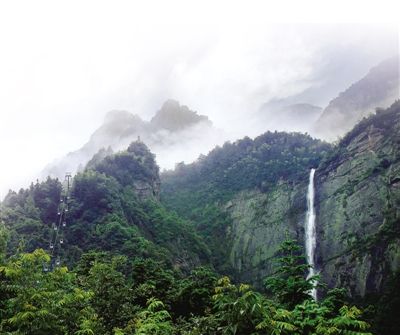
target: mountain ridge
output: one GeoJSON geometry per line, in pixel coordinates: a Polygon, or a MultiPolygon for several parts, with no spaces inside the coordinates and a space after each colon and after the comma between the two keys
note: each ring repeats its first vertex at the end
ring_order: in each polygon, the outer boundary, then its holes
{"type": "Polygon", "coordinates": [[[400,69],[399,56],[397,55],[383,61],[374,67],[362,78],[343,91],[339,93],[337,97],[331,100],[328,105],[324,110],[312,129],[312,133],[318,136],[326,139],[333,140],[351,130],[352,127],[364,117],[374,112],[375,108],[388,108],[393,102],[393,101],[400,98],[400,69]]]}
{"type": "Polygon", "coordinates": [[[76,151],[68,153],[65,157],[58,160],[48,165],[42,172],[43,177],[51,176],[61,178],[66,170],[74,173],[83,169],[84,165],[101,149],[110,148],[115,151],[121,150],[127,147],[130,143],[138,138],[145,142],[151,149],[157,153],[169,149],[173,150],[174,145],[179,144],[179,136],[183,136],[191,140],[190,131],[196,134],[200,128],[204,132],[211,132],[213,128],[212,122],[205,116],[190,110],[186,105],[180,105],[178,101],[170,99],[166,101],[153,117],[150,121],[145,121],[139,116],[123,110],[114,110],[106,114],[103,124],[91,135],[89,141],[76,151]],[[172,117],[169,121],[165,117],[172,117]]]}
{"type": "MultiPolygon", "coordinates": [[[[361,246],[362,237],[351,235],[352,228],[373,236],[389,218],[383,211],[389,211],[391,223],[400,218],[400,196],[398,192],[400,139],[400,102],[396,101],[388,110],[382,110],[358,123],[338,144],[325,151],[324,158],[304,165],[301,171],[283,178],[275,176],[271,185],[263,184],[267,180],[263,175],[258,184],[244,183],[245,187],[233,189],[228,197],[222,197],[218,192],[219,187],[224,190],[236,180],[246,181],[248,168],[256,176],[257,166],[251,158],[254,152],[253,148],[246,152],[246,141],[238,141],[236,147],[244,148],[243,157],[239,160],[230,146],[219,148],[221,157],[232,157],[232,163],[217,165],[222,179],[212,178],[212,174],[200,174],[202,164],[206,166],[213,157],[218,158],[214,152],[197,162],[187,166],[178,166],[176,171],[162,175],[162,198],[169,208],[192,220],[202,229],[213,226],[201,213],[205,213],[216,220],[214,236],[225,239],[224,254],[232,276],[239,281],[250,281],[254,284],[262,282],[262,278],[273,272],[272,260],[279,245],[287,233],[301,242],[304,238],[304,226],[309,168],[316,168],[315,178],[318,233],[317,265],[325,264],[327,259],[341,259],[341,252],[351,252],[341,244],[345,234],[349,233],[348,241],[354,240],[361,246]],[[244,176],[230,174],[236,161],[244,162],[239,171],[243,171],[244,176]],[[385,201],[387,192],[391,193],[390,198],[397,210],[390,212],[385,201]],[[199,180],[209,180],[204,187],[199,180]],[[390,178],[389,185],[382,181],[390,178]]],[[[400,269],[400,264],[385,265],[385,269],[378,271],[367,263],[354,263],[354,259],[343,256],[352,274],[348,276],[347,270],[343,270],[343,277],[335,277],[335,264],[326,265],[325,280],[331,287],[345,285],[353,297],[365,297],[383,289],[382,283],[375,276],[389,276],[400,269]],[[355,283],[351,278],[359,278],[355,283]],[[366,276],[361,279],[360,273],[366,276]]],[[[377,264],[387,264],[389,258],[397,258],[400,254],[394,251],[388,256],[378,252],[369,256],[362,250],[364,257],[376,257],[377,264]]],[[[292,160],[280,157],[295,169],[292,160]]],[[[392,237],[400,240],[400,234],[395,230],[392,237]]],[[[400,242],[393,242],[392,249],[397,250],[400,242]]],[[[205,236],[214,235],[205,229],[205,236]]],[[[291,147],[292,153],[296,152],[296,147],[291,147]]],[[[302,153],[301,144],[297,149],[302,153]]],[[[289,169],[282,166],[282,171],[289,169]]]]}

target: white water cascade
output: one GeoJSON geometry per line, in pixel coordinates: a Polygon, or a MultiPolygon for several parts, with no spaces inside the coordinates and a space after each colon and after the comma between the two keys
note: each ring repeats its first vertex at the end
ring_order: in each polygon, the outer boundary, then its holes
{"type": "MultiPolygon", "coordinates": [[[[315,266],[315,260],[316,238],[316,218],[314,204],[315,191],[314,190],[314,179],[315,169],[311,169],[309,178],[309,182],[307,196],[307,212],[305,226],[305,239],[306,253],[307,263],[311,266],[308,274],[307,279],[315,275],[316,275],[315,266]]],[[[317,298],[317,291],[314,287],[310,293],[314,300],[318,299],[317,298]]]]}

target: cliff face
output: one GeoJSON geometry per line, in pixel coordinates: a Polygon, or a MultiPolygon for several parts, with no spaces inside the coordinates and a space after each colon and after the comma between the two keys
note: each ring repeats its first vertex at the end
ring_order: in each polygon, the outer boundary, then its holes
{"type": "MultiPolygon", "coordinates": [[[[315,177],[316,193],[317,227],[318,233],[316,256],[318,267],[323,280],[330,287],[340,286],[349,288],[349,293],[354,297],[361,297],[381,291],[388,277],[400,268],[400,104],[398,103],[391,108],[363,121],[352,130],[317,168],[315,177]]],[[[264,277],[274,272],[274,257],[279,246],[287,234],[300,242],[304,242],[304,224],[306,213],[306,197],[308,180],[294,182],[279,182],[273,189],[263,193],[256,191],[243,191],[223,207],[229,214],[232,224],[226,229],[230,248],[229,260],[238,280],[250,282],[260,286],[264,277]]]]}
{"type": "Polygon", "coordinates": [[[174,171],[162,174],[161,195],[162,201],[170,208],[194,222],[198,230],[206,240],[213,254],[219,257],[214,266],[222,272],[228,272],[241,282],[249,282],[261,288],[264,278],[274,272],[276,252],[287,235],[304,244],[304,226],[307,209],[307,190],[310,167],[316,168],[315,180],[317,236],[316,262],[321,275],[329,287],[341,286],[349,288],[349,293],[354,297],[361,297],[381,291],[391,274],[400,268],[400,101],[386,110],[382,110],[357,124],[335,147],[326,146],[299,135],[285,135],[281,133],[268,133],[255,140],[245,139],[215,150],[192,165],[183,165],[174,171]],[[321,161],[324,152],[328,154],[321,161]]]}
{"type": "Polygon", "coordinates": [[[232,224],[227,231],[227,236],[231,246],[229,257],[229,262],[233,269],[237,280],[241,282],[252,282],[257,286],[261,286],[264,278],[274,272],[276,264],[274,258],[281,242],[288,236],[302,240],[303,232],[303,225],[306,208],[306,195],[303,190],[307,187],[306,183],[293,184],[286,182],[281,182],[274,189],[267,193],[262,193],[258,191],[248,191],[242,192],[226,205],[225,209],[229,214],[232,220],[232,224]]]}
{"type": "Polygon", "coordinates": [[[400,109],[398,103],[390,109],[382,112],[359,125],[343,139],[333,156],[322,164],[316,173],[316,196],[318,235],[317,257],[323,279],[331,286],[339,286],[349,287],[353,296],[363,296],[380,290],[387,276],[400,268],[400,237],[399,233],[400,217],[400,109]]]}

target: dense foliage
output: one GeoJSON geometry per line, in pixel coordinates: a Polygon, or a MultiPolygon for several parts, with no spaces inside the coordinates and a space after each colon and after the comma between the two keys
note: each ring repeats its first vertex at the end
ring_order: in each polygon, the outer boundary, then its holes
{"type": "MultiPolygon", "coordinates": [[[[317,283],[317,277],[306,279],[307,269],[302,250],[294,240],[285,240],[275,258],[278,262],[277,271],[265,281],[265,289],[258,292],[246,284],[235,283],[227,276],[220,276],[231,272],[227,263],[228,243],[225,230],[231,223],[229,215],[221,207],[241,191],[255,188],[268,193],[280,182],[307,183],[309,168],[322,164],[328,164],[344,150],[347,137],[332,150],[331,146],[305,135],[274,132],[265,134],[253,140],[246,138],[214,150],[191,165],[179,164],[175,171],[163,173],[162,202],[159,201],[160,177],[154,156],[141,141],[132,143],[126,151],[115,153],[103,149],[73,181],[67,225],[63,233],[65,243],[58,253],[62,266],[57,266],[49,249],[49,241],[65,186],[58,180],[49,178],[17,192],[10,192],[0,206],[0,334],[76,334],[122,335],[145,334],[167,335],[171,334],[194,335],[338,334],[355,335],[369,334],[368,319],[383,334],[395,334],[399,327],[386,316],[397,320],[399,273],[385,281],[383,296],[370,298],[377,308],[367,307],[365,313],[347,301],[347,288],[327,291],[318,283],[322,301],[311,300],[310,291],[317,283]]],[[[398,236],[398,221],[393,213],[398,204],[393,204],[380,233],[383,240],[398,236]]],[[[372,121],[367,118],[347,136],[359,136],[372,121]]],[[[391,120],[392,113],[383,114],[382,127],[391,120]]]]}
{"type": "Polygon", "coordinates": [[[203,238],[211,251],[213,265],[222,273],[234,274],[228,261],[229,242],[226,232],[231,223],[231,219],[223,209],[225,204],[242,190],[258,189],[264,192],[270,192],[280,181],[287,181],[291,183],[307,183],[309,168],[317,166],[322,158],[331,147],[329,144],[313,139],[309,136],[297,133],[268,132],[252,140],[247,137],[233,143],[228,142],[212,151],[206,156],[201,156],[196,162],[186,165],[182,163],[177,165],[174,171],[163,172],[162,176],[161,199],[168,208],[176,211],[182,216],[192,221],[203,238]]]}
{"type": "MultiPolygon", "coordinates": [[[[209,259],[209,251],[190,223],[164,208],[157,199],[158,168],[154,160],[154,156],[142,142],[133,142],[126,151],[110,155],[98,161],[92,161],[88,168],[76,175],[72,184],[67,226],[63,231],[64,243],[60,252],[64,262],[70,266],[76,263],[82,253],[92,250],[113,252],[135,258],[150,258],[174,265],[185,271],[209,259]],[[141,189],[137,190],[138,182],[141,189]]],[[[49,178],[45,181],[32,184],[29,189],[21,189],[18,193],[10,191],[1,205],[1,219],[9,229],[10,236],[8,253],[13,254],[18,250],[31,252],[38,248],[48,249],[53,222],[57,221],[63,184],[57,180],[49,178]]]]}
{"type": "Polygon", "coordinates": [[[162,197],[166,204],[174,208],[182,215],[189,215],[196,204],[195,208],[214,202],[223,202],[228,200],[240,190],[258,188],[266,191],[275,185],[281,179],[294,181],[307,180],[309,168],[317,166],[324,154],[332,147],[328,144],[299,133],[268,132],[252,140],[246,137],[233,143],[227,142],[222,147],[218,147],[210,152],[207,156],[201,156],[196,162],[186,165],[182,163],[178,164],[174,171],[168,171],[162,174],[162,197]]]}
{"type": "MultiPolygon", "coordinates": [[[[227,276],[217,280],[216,274],[206,268],[194,269],[188,277],[182,278],[172,271],[149,260],[131,261],[124,257],[92,252],[83,255],[74,271],[70,271],[65,267],[57,267],[50,271],[43,271],[43,264],[50,263],[50,256],[41,249],[28,253],[21,253],[5,258],[3,248],[0,266],[0,292],[2,296],[0,303],[0,333],[17,335],[72,334],[126,335],[131,334],[161,335],[184,334],[234,335],[291,334],[348,334],[357,335],[368,334],[368,324],[360,319],[362,313],[358,308],[343,304],[341,291],[332,291],[323,302],[314,302],[304,289],[309,289],[309,284],[299,283],[295,305],[292,298],[285,299],[275,284],[269,284],[276,297],[269,298],[253,290],[247,285],[233,285],[227,276]]],[[[288,288],[291,284],[291,271],[283,262],[280,275],[288,288]]],[[[293,250],[297,250],[294,241],[286,241],[283,250],[285,259],[292,258],[293,250]]],[[[2,238],[4,247],[6,238],[3,233],[2,238]]]]}

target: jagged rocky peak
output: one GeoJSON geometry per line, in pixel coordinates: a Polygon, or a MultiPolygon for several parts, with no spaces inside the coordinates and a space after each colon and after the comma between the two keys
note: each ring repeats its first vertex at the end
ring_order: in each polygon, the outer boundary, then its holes
{"type": "Polygon", "coordinates": [[[133,141],[140,137],[152,150],[158,154],[171,150],[173,156],[173,150],[179,150],[182,137],[179,136],[171,137],[170,133],[178,133],[182,131],[186,131],[186,139],[195,141],[198,137],[199,132],[192,131],[192,127],[201,126],[205,125],[208,130],[213,131],[212,124],[206,116],[201,115],[176,101],[172,100],[167,100],[156,114],[151,121],[143,120],[139,116],[123,110],[115,110],[111,111],[106,115],[103,123],[90,137],[89,141],[78,150],[74,151],[46,166],[42,174],[45,177],[49,175],[56,177],[62,178],[65,171],[70,171],[74,173],[87,163],[101,148],[106,148],[111,147],[114,152],[125,148],[133,141]]]}
{"type": "Polygon", "coordinates": [[[197,112],[190,110],[186,105],[181,105],[178,101],[170,99],[165,102],[162,107],[151,120],[150,122],[153,127],[157,129],[166,129],[172,131],[178,131],[194,125],[200,123],[212,124],[208,117],[203,115],[199,115],[197,112]]]}

